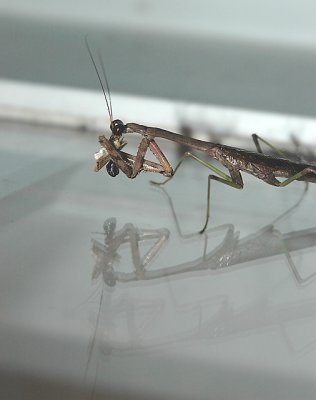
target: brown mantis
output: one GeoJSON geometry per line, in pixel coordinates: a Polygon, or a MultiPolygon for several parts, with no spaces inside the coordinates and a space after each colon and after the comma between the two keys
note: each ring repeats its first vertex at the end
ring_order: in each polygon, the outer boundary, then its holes
{"type": "Polygon", "coordinates": [[[99,136],[100,150],[95,154],[96,164],[95,171],[99,171],[105,165],[109,175],[115,177],[121,171],[129,178],[135,178],[141,171],[158,173],[168,178],[161,183],[150,181],[154,184],[162,185],[168,182],[175,174],[185,159],[191,158],[215,173],[208,176],[207,195],[207,207],[205,223],[200,233],[204,232],[208,224],[210,213],[210,189],[212,179],[237,189],[242,189],[244,185],[241,172],[246,172],[273,186],[284,187],[296,180],[316,183],[316,165],[288,160],[285,155],[256,134],[252,135],[257,151],[256,152],[186,137],[173,132],[153,127],[149,127],[135,123],[129,123],[125,124],[119,119],[114,120],[109,89],[102,59],[99,55],[101,65],[108,95],[107,96],[98,70],[86,39],[86,44],[104,94],[111,123],[110,127],[112,134],[108,140],[104,135],[99,136]],[[204,153],[227,168],[229,174],[193,154],[189,151],[185,152],[174,169],[156,142],[156,138],[161,138],[204,153]],[[122,150],[127,143],[124,136],[132,133],[138,134],[142,137],[136,155],[129,154],[122,150]],[[259,140],[272,148],[279,155],[273,156],[264,154],[260,145],[259,140]],[[149,161],[145,157],[148,149],[153,153],[158,162],[149,161]],[[286,178],[282,181],[278,180],[278,177],[286,178]]]}

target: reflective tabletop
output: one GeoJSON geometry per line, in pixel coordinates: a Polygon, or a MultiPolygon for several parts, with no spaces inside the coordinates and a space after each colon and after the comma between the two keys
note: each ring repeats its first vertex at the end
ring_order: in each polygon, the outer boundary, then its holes
{"type": "MultiPolygon", "coordinates": [[[[95,173],[93,155],[98,149],[97,134],[37,126],[0,122],[0,261],[0,391],[5,399],[87,399],[91,398],[134,399],[313,399],[316,392],[316,294],[315,290],[316,222],[315,207],[316,185],[296,182],[284,188],[277,188],[244,174],[245,188],[239,191],[218,183],[211,184],[211,218],[207,231],[201,235],[197,234],[205,220],[207,170],[191,161],[162,189],[149,184],[150,179],[162,180],[145,173],[131,181],[121,173],[114,179],[102,171],[95,173]]],[[[173,163],[177,158],[176,152],[167,145],[166,151],[173,163]]]]}

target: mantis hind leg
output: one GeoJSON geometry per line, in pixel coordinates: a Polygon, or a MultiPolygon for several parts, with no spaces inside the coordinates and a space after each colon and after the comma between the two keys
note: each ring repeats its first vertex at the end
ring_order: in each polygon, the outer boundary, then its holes
{"type": "MultiPolygon", "coordinates": [[[[270,176],[266,181],[266,182],[275,186],[284,187],[296,180],[305,180],[305,187],[304,194],[308,189],[308,182],[316,182],[316,167],[314,168],[308,167],[288,178],[283,181],[279,181],[274,175],[270,176]],[[308,179],[301,179],[310,174],[315,175],[315,177],[308,179]]],[[[268,142],[260,137],[256,134],[253,134],[252,137],[257,149],[258,153],[263,153],[260,145],[259,140],[268,146],[279,155],[284,158],[289,158],[286,154],[272,145],[268,142]]],[[[299,144],[298,140],[292,139],[298,150],[299,144]]],[[[296,156],[297,161],[302,162],[302,158],[300,156],[296,156]]]]}
{"type": "Polygon", "coordinates": [[[207,199],[206,218],[205,223],[202,229],[199,233],[203,233],[207,227],[210,215],[210,200],[211,180],[215,180],[222,183],[237,189],[243,188],[243,181],[239,170],[233,169],[234,168],[229,169],[229,175],[225,173],[211,164],[199,158],[190,152],[186,152],[182,157],[176,167],[172,176],[162,182],[157,182],[151,181],[152,184],[157,185],[163,185],[170,181],[177,171],[182,164],[185,159],[191,158],[212,171],[218,175],[208,175],[207,195],[207,199]]]}
{"type": "MultiPolygon", "coordinates": [[[[308,174],[314,174],[315,176],[314,182],[316,182],[316,167],[314,168],[308,167],[290,177],[283,181],[282,182],[278,181],[279,182],[278,186],[283,187],[284,187],[296,180],[299,180],[308,174]]],[[[307,184],[307,181],[306,182],[307,184]]]]}
{"type": "Polygon", "coordinates": [[[267,141],[256,134],[252,134],[252,138],[258,152],[259,153],[263,154],[263,151],[259,142],[259,140],[273,150],[275,153],[284,158],[288,158],[286,154],[282,151],[267,141]]]}

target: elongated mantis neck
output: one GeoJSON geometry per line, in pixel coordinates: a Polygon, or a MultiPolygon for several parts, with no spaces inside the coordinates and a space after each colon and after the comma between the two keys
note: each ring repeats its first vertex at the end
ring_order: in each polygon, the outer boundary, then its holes
{"type": "Polygon", "coordinates": [[[210,142],[206,142],[196,139],[188,137],[172,132],[163,129],[150,127],[134,123],[127,123],[125,126],[125,131],[123,132],[127,134],[132,133],[139,134],[150,139],[160,138],[168,140],[179,144],[187,147],[193,149],[204,152],[211,156],[215,155],[218,148],[217,144],[210,142]]]}

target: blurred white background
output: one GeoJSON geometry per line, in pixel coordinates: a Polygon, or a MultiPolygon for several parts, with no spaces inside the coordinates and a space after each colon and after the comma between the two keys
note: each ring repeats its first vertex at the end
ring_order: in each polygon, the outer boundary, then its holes
{"type": "Polygon", "coordinates": [[[95,74],[90,64],[84,44],[84,36],[88,33],[91,44],[102,51],[112,91],[117,92],[213,104],[311,116],[316,115],[316,65],[315,48],[316,26],[315,22],[316,6],[312,0],[298,1],[221,1],[217,0],[179,1],[127,0],[81,1],[30,1],[17,0],[12,2],[2,0],[0,4],[0,33],[1,49],[0,78],[88,88],[98,88],[95,74]]]}

